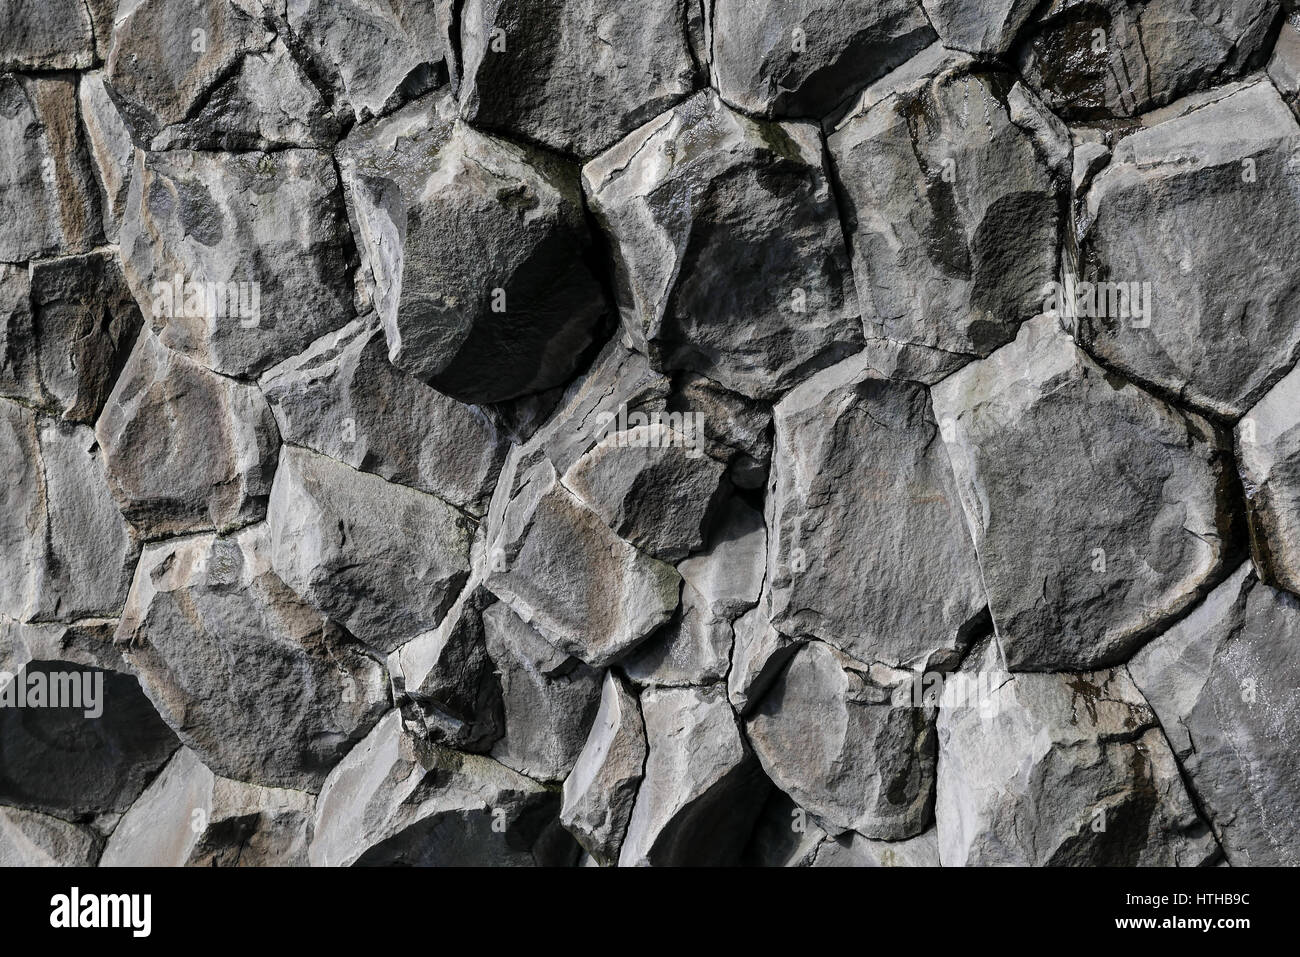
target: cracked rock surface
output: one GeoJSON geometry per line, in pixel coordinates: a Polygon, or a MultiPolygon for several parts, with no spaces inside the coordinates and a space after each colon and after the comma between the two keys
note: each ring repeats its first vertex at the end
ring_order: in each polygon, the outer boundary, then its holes
{"type": "Polygon", "coordinates": [[[0,866],[1300,866],[1300,306],[1300,13],[1286,0],[0,0],[0,866]]]}

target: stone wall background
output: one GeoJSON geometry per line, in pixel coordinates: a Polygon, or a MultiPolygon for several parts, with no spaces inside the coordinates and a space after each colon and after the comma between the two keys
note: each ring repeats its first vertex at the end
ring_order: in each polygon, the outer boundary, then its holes
{"type": "Polygon", "coordinates": [[[980,0],[0,0],[0,864],[1171,865],[1300,864],[1300,287],[1292,251],[1300,239],[1300,19],[1274,0],[1006,3],[980,0]]]}

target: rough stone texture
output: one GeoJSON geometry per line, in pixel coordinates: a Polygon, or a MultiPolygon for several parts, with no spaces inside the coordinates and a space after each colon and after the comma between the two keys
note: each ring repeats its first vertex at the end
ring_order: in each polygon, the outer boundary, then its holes
{"type": "Polygon", "coordinates": [[[1100,368],[1061,331],[1056,317],[1046,314],[1024,325],[1015,342],[950,376],[933,389],[934,404],[978,554],[990,610],[1012,670],[1089,670],[1123,661],[1158,629],[1185,610],[1232,566],[1240,525],[1235,498],[1240,493],[1228,459],[1227,435],[1199,415],[1179,410],[1100,368]]]}
{"type": "Polygon", "coordinates": [[[0,0],[0,865],[673,865],[842,866],[1300,864],[1300,726],[1300,268],[1300,0],[0,0]]]}
{"type": "Polygon", "coordinates": [[[1300,783],[1300,762],[1290,743],[1300,723],[1300,672],[1293,649],[1300,635],[1300,599],[1259,582],[1248,562],[1214,592],[1190,615],[1142,651],[1129,663],[1129,672],[1155,712],[1232,866],[1294,866],[1300,863],[1300,826],[1294,813],[1294,795],[1300,783]]]}
{"type": "Polygon", "coordinates": [[[812,367],[846,355],[862,342],[853,283],[833,195],[823,166],[823,148],[815,127],[808,124],[755,121],[731,110],[714,93],[704,92],[644,125],[583,169],[584,187],[595,214],[612,238],[618,302],[626,335],[659,369],[700,371],[729,389],[751,397],[773,397],[812,367]]]}

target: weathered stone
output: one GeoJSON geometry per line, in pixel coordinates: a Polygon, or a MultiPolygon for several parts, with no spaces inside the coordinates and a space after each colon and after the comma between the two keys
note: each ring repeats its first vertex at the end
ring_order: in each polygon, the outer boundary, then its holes
{"type": "Polygon", "coordinates": [[[81,119],[102,191],[102,229],[107,242],[117,243],[129,196],[130,178],[134,163],[135,147],[128,130],[106,88],[102,70],[81,75],[78,87],[78,102],[81,119]]]}
{"type": "Polygon", "coordinates": [[[287,22],[295,37],[309,52],[319,70],[358,121],[387,113],[409,99],[446,82],[454,67],[448,34],[453,3],[449,0],[291,0],[287,5],[287,22]]]}
{"type": "Polygon", "coordinates": [[[607,309],[603,291],[590,270],[591,242],[584,216],[576,168],[536,149],[484,135],[452,119],[450,99],[432,95],[351,136],[340,159],[363,260],[374,286],[371,294],[387,335],[390,359],[402,370],[467,403],[500,402],[562,385],[571,378],[607,309]]]}
{"type": "Polygon", "coordinates": [[[647,0],[634,4],[591,0],[466,0],[460,14],[460,43],[464,65],[461,95],[462,114],[477,126],[517,136],[584,159],[592,157],[641,124],[663,112],[694,90],[696,68],[690,50],[698,38],[689,35],[692,18],[682,0],[647,0]]]}
{"type": "Polygon", "coordinates": [[[1207,420],[1180,411],[1101,369],[1060,330],[1056,317],[1045,315],[1025,324],[1014,343],[950,376],[932,389],[934,405],[978,554],[991,613],[1011,670],[1091,670],[1124,660],[1160,627],[1185,610],[1234,564],[1240,530],[1233,503],[1240,493],[1229,460],[1228,437],[1207,420]]]}
{"type": "Polygon", "coordinates": [[[227,537],[203,535],[151,545],[143,552],[118,634],[126,659],[164,719],[214,773],[249,783],[309,790],[318,789],[333,765],[368,732],[388,704],[383,668],[365,655],[346,633],[301,601],[270,569],[270,533],[263,523],[227,537]]]}
{"type": "Polygon", "coordinates": [[[976,651],[961,673],[947,680],[967,683],[940,709],[937,725],[939,749],[936,817],[940,858],[944,866],[1200,866],[1217,855],[1217,846],[1186,791],[1171,750],[1145,701],[1124,670],[1071,674],[1009,674],[1001,667],[993,642],[976,651]]]}
{"type": "Polygon", "coordinates": [[[1115,144],[1109,165],[1090,181],[1080,225],[1083,279],[1129,285],[1130,309],[1116,308],[1115,296],[1077,310],[1080,342],[1104,364],[1156,387],[1202,411],[1234,419],[1248,410],[1300,357],[1300,279],[1280,251],[1300,238],[1300,165],[1293,160],[1300,149],[1300,127],[1268,80],[1253,80],[1179,103],[1143,119],[1145,127],[1115,144]],[[1233,224],[1228,233],[1204,230],[1204,223],[1233,224]],[[1137,298],[1146,302],[1141,318],[1132,316],[1137,298]]]}
{"type": "Polygon", "coordinates": [[[920,834],[932,819],[935,754],[933,710],[896,703],[897,688],[909,680],[906,674],[878,665],[868,667],[853,661],[822,642],[810,642],[799,649],[746,722],[747,736],[770,779],[799,805],[815,815],[829,831],[853,830],[875,839],[899,840],[920,834]]]}
{"type": "Polygon", "coordinates": [[[1041,311],[1044,285],[1056,277],[1063,179],[1059,183],[1043,160],[1046,153],[1069,149],[1068,139],[1054,146],[1048,126],[1037,131],[1019,124],[1005,75],[981,72],[967,57],[931,48],[866,90],[857,110],[827,139],[843,191],[855,276],[867,340],[883,340],[937,353],[939,361],[986,355],[1013,338],[1020,323],[1041,311]]]}
{"type": "Polygon", "coordinates": [[[508,767],[542,782],[561,782],[573,769],[590,731],[601,697],[601,674],[550,644],[531,626],[522,621],[506,604],[499,602],[482,613],[486,647],[500,677],[504,717],[504,736],[493,745],[491,756],[508,767]]]}
{"type": "Polygon", "coordinates": [[[794,3],[756,5],[746,0],[722,0],[711,5],[711,70],[715,87],[726,101],[745,112],[766,116],[822,117],[852,95],[935,40],[935,36],[918,0],[798,0],[794,3]]]}
{"type": "Polygon", "coordinates": [[[651,688],[643,693],[641,700],[648,744],[644,775],[620,853],[619,866],[683,866],[736,864],[767,795],[767,786],[719,685],[708,688],[651,688]]]}
{"type": "Polygon", "coordinates": [[[90,9],[83,0],[0,0],[0,21],[6,25],[0,37],[0,71],[85,69],[93,65],[96,55],[94,26],[90,9]]]}
{"type": "Polygon", "coordinates": [[[670,618],[678,603],[681,577],[672,566],[655,560],[614,535],[605,523],[562,486],[548,460],[543,459],[523,480],[516,493],[489,516],[489,563],[487,586],[554,645],[598,669],[625,654],[670,618]]]}
{"type": "Polygon", "coordinates": [[[91,429],[41,417],[14,403],[0,399],[0,471],[5,483],[0,505],[0,615],[23,621],[71,622],[83,618],[114,616],[121,610],[138,549],[137,540],[113,501],[91,429]]]}
{"type": "Polygon", "coordinates": [[[349,267],[351,242],[334,162],[324,151],[291,149],[270,153],[220,153],[177,150],[164,153],[137,152],[120,239],[124,269],[134,294],[163,343],[226,375],[249,376],[298,352],[328,330],[341,327],[351,318],[353,293],[349,267]]]}
{"type": "Polygon", "coordinates": [[[644,770],[647,753],[645,727],[638,702],[626,685],[612,670],[605,673],[598,709],[588,737],[571,772],[564,782],[560,820],[599,865],[612,866],[617,862],[644,770]]]}
{"type": "Polygon", "coordinates": [[[189,748],[181,748],[116,826],[105,846],[100,865],[108,867],[252,866],[305,866],[314,810],[315,796],[301,791],[262,787],[215,776],[189,748]]]}
{"type": "Polygon", "coordinates": [[[1040,5],[1035,0],[922,0],[926,15],[945,47],[984,57],[1002,55],[1009,51],[1026,23],[1040,5]]]}
{"type": "Polygon", "coordinates": [[[125,516],[149,538],[206,529],[224,531],[262,518],[271,488],[278,438],[273,416],[256,387],[230,380],[163,346],[155,336],[142,333],[96,424],[96,435],[104,457],[110,486],[125,516]]]}
{"type": "Polygon", "coordinates": [[[1257,581],[1248,562],[1209,596],[1197,609],[1134,657],[1127,668],[1157,716],[1232,866],[1293,866],[1300,862],[1300,824],[1295,813],[1296,795],[1300,793],[1300,761],[1292,744],[1300,726],[1300,671],[1293,648],[1300,637],[1300,599],[1257,581]]]}
{"type": "Polygon", "coordinates": [[[801,644],[783,635],[772,627],[765,611],[759,606],[748,611],[733,623],[734,638],[728,675],[728,697],[737,714],[745,717],[763,697],[801,644]]]}
{"type": "Polygon", "coordinates": [[[755,121],[731,110],[712,92],[703,92],[643,126],[583,169],[584,186],[595,213],[612,240],[616,287],[624,328],[632,343],[660,369],[699,371],[733,391],[752,398],[772,398],[812,370],[860,348],[861,332],[851,272],[834,198],[823,165],[823,148],[818,130],[810,124],[755,121]]]}
{"type": "Polygon", "coordinates": [[[310,859],[313,866],[390,865],[524,866],[573,863],[573,841],[555,841],[547,831],[555,825],[560,795],[484,756],[467,755],[418,741],[403,729],[399,712],[393,711],[338,765],[319,796],[310,859]]]}
{"type": "Polygon", "coordinates": [[[1297,117],[1300,117],[1300,14],[1290,13],[1281,26],[1267,69],[1268,76],[1297,117]]]}
{"type": "Polygon", "coordinates": [[[388,657],[388,667],[409,728],[414,723],[430,741],[464,751],[487,752],[506,730],[501,681],[487,649],[482,611],[498,600],[481,585],[470,583],[437,628],[405,643],[388,657]]]}
{"type": "Polygon", "coordinates": [[[369,645],[387,654],[419,633],[438,626],[468,578],[472,521],[439,498],[353,469],[330,458],[291,446],[283,447],[267,511],[271,543],[270,560],[280,578],[308,602],[369,645]]]}
{"type": "Polygon", "coordinates": [[[1236,426],[1236,449],[1249,512],[1252,556],[1257,572],[1266,583],[1300,594],[1300,369],[1299,365],[1277,384],[1236,426]]]}
{"type": "Polygon", "coordinates": [[[824,830],[809,818],[806,811],[798,806],[781,790],[773,788],[756,824],[741,862],[748,866],[777,867],[805,867],[811,864],[819,848],[827,836],[824,830]]]}
{"type": "Polygon", "coordinates": [[[908,840],[893,842],[873,841],[851,832],[826,840],[818,846],[810,867],[940,867],[940,860],[936,830],[932,828],[921,835],[908,840]]]}
{"type": "Polygon", "coordinates": [[[103,237],[99,190],[83,131],[78,121],[76,77],[58,74],[34,77],[0,74],[0,152],[6,159],[0,166],[0,221],[6,225],[0,232],[0,262],[15,263],[47,255],[87,252],[103,237]]]}
{"type": "Polygon", "coordinates": [[[141,327],[141,316],[123,277],[116,255],[99,252],[31,264],[28,276],[13,267],[0,267],[0,315],[6,315],[0,347],[0,394],[12,396],[73,422],[93,422],[103,405],[141,327]]]}
{"type": "Polygon", "coordinates": [[[0,867],[88,867],[96,865],[103,840],[89,827],[70,823],[47,815],[15,808],[0,807],[0,867]]]}
{"type": "Polygon", "coordinates": [[[1137,115],[1191,91],[1220,83],[1262,64],[1280,5],[1274,0],[1162,0],[1134,5],[1121,0],[1093,0],[1087,3],[1053,0],[1039,15],[1032,36],[1020,52],[1020,72],[1058,114],[1070,120],[1100,120],[1137,115]]]}
{"type": "Polygon", "coordinates": [[[667,408],[669,413],[692,413],[697,427],[702,429],[705,449],[710,456],[728,464],[728,478],[734,486],[745,489],[759,489],[766,485],[771,453],[771,409],[766,403],[757,402],[726,389],[704,376],[685,372],[675,378],[673,394],[669,397],[667,408]]]}
{"type": "Polygon", "coordinates": [[[918,384],[880,379],[869,367],[867,356],[857,356],[822,372],[792,392],[774,407],[775,443],[772,488],[767,500],[769,613],[775,629],[792,637],[819,637],[861,661],[900,667],[943,667],[955,662],[970,641],[985,604],[978,562],[963,517],[951,469],[925,389],[918,384]],[[869,527],[870,536],[851,533],[869,527]]]}

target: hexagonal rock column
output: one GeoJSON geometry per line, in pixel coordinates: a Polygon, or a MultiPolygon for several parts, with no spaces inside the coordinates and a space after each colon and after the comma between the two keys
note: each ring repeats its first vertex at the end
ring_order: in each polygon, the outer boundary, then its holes
{"type": "Polygon", "coordinates": [[[115,386],[95,427],[104,460],[109,485],[124,515],[148,538],[211,529],[226,531],[264,516],[279,444],[274,419],[258,388],[219,375],[162,345],[155,336],[143,333],[115,386]]]}
{"type": "Polygon", "coordinates": [[[884,380],[871,370],[866,356],[857,356],[815,375],[774,406],[775,438],[773,477],[767,501],[767,522],[770,529],[766,610],[776,630],[792,637],[817,637],[862,661],[902,668],[952,667],[969,644],[986,602],[977,559],[925,387],[913,383],[884,380]]]}
{"type": "Polygon", "coordinates": [[[935,37],[918,0],[801,0],[792,3],[755,4],[747,0],[723,0],[706,6],[711,14],[709,32],[713,85],[727,102],[746,112],[763,116],[820,118],[863,87],[933,42],[935,37]]]}
{"type": "Polygon", "coordinates": [[[375,305],[386,331],[391,362],[448,395],[469,403],[499,402],[558,386],[571,379],[607,308],[603,291],[588,265],[590,242],[575,167],[543,151],[485,135],[454,119],[450,99],[432,95],[377,123],[356,130],[340,151],[340,164],[375,305]]]}
{"type": "Polygon", "coordinates": [[[1298,365],[1238,422],[1235,432],[1238,463],[1245,490],[1250,523],[1252,558],[1258,574],[1267,583],[1300,595],[1300,369],[1298,365]]]}
{"type": "Polygon", "coordinates": [[[595,213],[613,242],[615,278],[624,331],[657,369],[699,371],[733,391],[752,398],[772,398],[814,370],[845,356],[861,345],[861,330],[843,233],[824,167],[820,133],[810,124],[754,121],[728,108],[713,92],[703,92],[646,124],[583,168],[584,187],[595,213]]]}
{"type": "Polygon", "coordinates": [[[125,274],[143,313],[164,344],[221,373],[246,378],[298,352],[323,333],[341,327],[352,317],[351,238],[332,156],[325,151],[292,149],[269,153],[229,153],[177,150],[160,153],[137,152],[120,240],[125,274]]]}
{"type": "Polygon", "coordinates": [[[1300,599],[1257,581],[1248,562],[1209,596],[1201,606],[1134,657],[1127,668],[1159,718],[1232,866],[1294,866],[1300,863],[1300,821],[1295,812],[1295,795],[1300,789],[1300,759],[1293,744],[1300,729],[1300,669],[1294,649],[1300,638],[1300,599]]]}
{"type": "Polygon", "coordinates": [[[1219,849],[1184,786],[1172,752],[1151,711],[1124,670],[1074,674],[1009,674],[1001,667],[997,650],[991,641],[976,651],[961,673],[946,679],[937,725],[939,748],[936,812],[940,862],[945,866],[1201,866],[1216,857],[1219,849]]]}
{"type": "Polygon", "coordinates": [[[1300,240],[1300,165],[1293,161],[1300,144],[1297,121],[1268,80],[1251,80],[1184,100],[1143,118],[1143,128],[1116,143],[1109,165],[1093,178],[1083,200],[1081,255],[1086,278],[1118,284],[1137,284],[1148,311],[1137,321],[1118,315],[1113,302],[1097,300],[1097,315],[1080,318],[1081,343],[1103,363],[1163,390],[1202,411],[1234,419],[1244,414],[1300,357],[1300,284],[1283,249],[1300,240]],[[1219,230],[1205,230],[1206,223],[1223,224],[1219,230]]]}
{"type": "Polygon", "coordinates": [[[1239,490],[1228,453],[1227,436],[1198,415],[1184,413],[1100,368],[1060,330],[1056,317],[1045,315],[1024,324],[1015,342],[957,372],[932,388],[934,407],[978,554],[993,620],[1011,670],[1092,670],[1122,661],[1162,626],[1187,609],[1233,566],[1241,532],[1235,511],[1239,490]]]}
{"type": "Polygon", "coordinates": [[[1056,278],[1058,238],[1064,180],[1043,157],[1069,154],[1064,129],[1033,115],[1042,109],[1022,87],[1013,88],[1003,74],[980,72],[969,59],[934,46],[869,88],[854,111],[827,140],[847,210],[854,271],[868,340],[880,339],[919,349],[950,370],[1011,340],[1021,322],[1041,312],[1045,285],[1056,278]]]}
{"type": "Polygon", "coordinates": [[[124,656],[158,710],[182,740],[217,774],[253,784],[309,790],[318,789],[333,766],[375,723],[388,705],[383,669],[344,632],[297,598],[270,568],[270,531],[262,523],[227,537],[207,535],[173,539],[144,549],[116,638],[125,645],[124,656]]]}
{"type": "Polygon", "coordinates": [[[636,4],[612,0],[465,0],[460,13],[460,48],[463,54],[462,114],[478,127],[537,142],[586,160],[689,94],[695,87],[696,66],[691,52],[702,42],[700,15],[686,0],[640,0],[636,4]]]}

